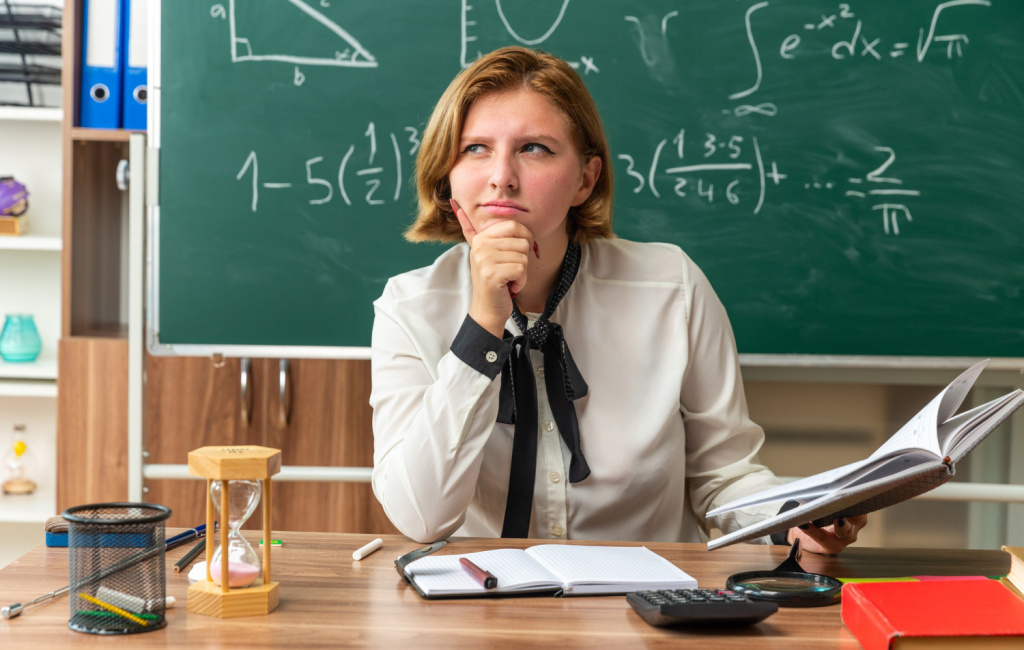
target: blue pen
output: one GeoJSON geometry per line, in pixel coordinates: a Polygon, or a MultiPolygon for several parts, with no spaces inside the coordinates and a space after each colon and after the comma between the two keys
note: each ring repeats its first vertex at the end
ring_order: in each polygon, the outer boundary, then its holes
{"type": "Polygon", "coordinates": [[[174,536],[166,540],[166,548],[169,550],[198,537],[205,535],[206,525],[203,524],[174,536]]]}

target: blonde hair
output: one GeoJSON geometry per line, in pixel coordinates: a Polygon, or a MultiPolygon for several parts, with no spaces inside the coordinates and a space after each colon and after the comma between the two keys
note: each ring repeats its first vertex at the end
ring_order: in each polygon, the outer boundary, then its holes
{"type": "Polygon", "coordinates": [[[483,56],[455,77],[436,104],[423,135],[416,163],[418,214],[414,222],[405,232],[405,239],[415,242],[429,241],[456,242],[464,241],[462,230],[450,207],[451,190],[448,176],[457,159],[462,127],[472,103],[483,96],[519,88],[530,89],[548,98],[565,117],[577,151],[585,161],[597,156],[601,159],[602,167],[593,191],[581,205],[570,208],[568,226],[570,239],[581,244],[593,239],[614,237],[611,227],[613,188],[612,168],[609,149],[598,111],[591,96],[577,73],[565,61],[544,52],[520,47],[505,47],[483,56]]]}

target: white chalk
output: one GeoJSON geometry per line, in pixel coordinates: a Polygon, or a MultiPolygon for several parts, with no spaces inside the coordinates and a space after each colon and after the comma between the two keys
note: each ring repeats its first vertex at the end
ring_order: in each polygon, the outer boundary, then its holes
{"type": "MultiPolygon", "coordinates": [[[[151,599],[147,602],[142,598],[108,588],[102,585],[98,588],[96,596],[101,600],[131,612],[155,611],[158,608],[161,601],[157,599],[151,599]]],[[[175,604],[175,597],[167,595],[163,601],[165,609],[173,608],[175,604]]]]}
{"type": "Polygon", "coordinates": [[[353,560],[360,560],[371,554],[383,546],[383,541],[380,537],[375,539],[361,548],[352,553],[353,560]]]}
{"type": "Polygon", "coordinates": [[[145,599],[108,588],[102,585],[97,590],[96,597],[100,600],[131,612],[141,612],[144,610],[146,603],[145,599]]]}

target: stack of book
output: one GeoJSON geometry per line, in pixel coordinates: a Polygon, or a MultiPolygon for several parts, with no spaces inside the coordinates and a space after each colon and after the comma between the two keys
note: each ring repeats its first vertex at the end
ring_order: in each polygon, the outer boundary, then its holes
{"type": "Polygon", "coordinates": [[[1002,583],[1024,599],[1024,547],[1002,546],[1002,550],[1006,551],[1010,555],[1011,561],[1010,573],[1005,577],[1001,579],[1002,583]]]}
{"type": "Polygon", "coordinates": [[[980,577],[972,579],[931,580],[918,582],[881,582],[848,584],[843,587],[841,618],[865,650],[898,650],[902,648],[1024,648],[1024,602],[996,580],[980,577]]]}

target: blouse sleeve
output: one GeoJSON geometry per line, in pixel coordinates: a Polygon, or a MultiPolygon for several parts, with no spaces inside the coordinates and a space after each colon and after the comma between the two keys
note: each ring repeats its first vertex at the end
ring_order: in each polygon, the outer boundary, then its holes
{"type": "Polygon", "coordinates": [[[404,534],[423,543],[445,538],[461,526],[476,487],[486,443],[496,421],[500,380],[496,379],[511,347],[468,318],[447,352],[432,364],[418,345],[410,324],[402,322],[387,291],[375,304],[371,359],[374,447],[373,490],[390,520],[404,534]]]}
{"type": "MultiPolygon", "coordinates": [[[[780,482],[758,459],[757,454],[764,440],[763,430],[749,418],[734,336],[725,309],[702,272],[688,259],[683,263],[688,296],[687,323],[690,358],[683,379],[680,401],[686,432],[686,461],[689,495],[695,513],[703,520],[709,510],[739,497],[760,491],[780,482]]],[[[758,508],[730,513],[719,518],[715,523],[724,532],[730,532],[777,513],[776,508],[758,508]]]]}

